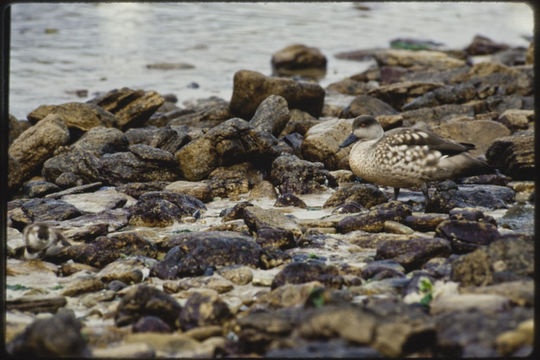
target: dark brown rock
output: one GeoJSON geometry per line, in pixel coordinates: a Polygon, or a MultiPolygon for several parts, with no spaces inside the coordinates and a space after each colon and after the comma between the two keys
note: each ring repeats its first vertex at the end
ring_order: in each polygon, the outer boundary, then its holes
{"type": "Polygon", "coordinates": [[[220,325],[231,318],[232,316],[231,312],[227,304],[217,295],[211,296],[202,295],[199,293],[195,293],[190,296],[181,311],[179,319],[181,326],[184,331],[189,330],[196,327],[212,325],[220,325]]]}
{"type": "MultiPolygon", "coordinates": [[[[399,83],[395,83],[388,85],[384,85],[369,91],[368,95],[376,98],[392,107],[392,109],[402,109],[403,105],[404,105],[416,97],[417,97],[442,86],[443,84],[431,82],[401,82],[399,83]]],[[[385,115],[383,114],[374,114],[377,115],[385,115]]],[[[393,114],[396,112],[392,112],[389,114],[393,114]]]]}
{"type": "Polygon", "coordinates": [[[8,146],[24,131],[20,123],[15,117],[10,114],[9,113],[8,132],[8,146]]]}
{"type": "Polygon", "coordinates": [[[38,313],[45,312],[56,313],[59,309],[64,307],[67,303],[67,300],[65,296],[46,297],[36,296],[24,296],[20,298],[12,299],[6,301],[6,310],[15,310],[27,312],[38,313]]]}
{"type": "Polygon", "coordinates": [[[31,112],[27,117],[30,122],[34,124],[41,120],[50,114],[59,114],[68,128],[75,128],[82,132],[86,132],[92,128],[100,126],[109,127],[115,126],[117,124],[118,120],[113,114],[94,104],[73,102],[57,105],[42,105],[31,112]]]}
{"type": "Polygon", "coordinates": [[[182,127],[174,127],[174,129],[168,126],[158,128],[149,127],[143,128],[132,128],[125,132],[125,135],[130,145],[137,144],[144,144],[167,151],[173,154],[184,145],[188,143],[191,139],[186,128],[184,132],[182,127]]]}
{"type": "Polygon", "coordinates": [[[32,199],[23,203],[21,207],[24,213],[34,222],[40,222],[50,220],[60,220],[58,221],[74,218],[83,214],[74,206],[62,200],[46,199],[32,199]]]}
{"type": "Polygon", "coordinates": [[[272,282],[272,289],[274,289],[285,284],[299,284],[314,281],[318,281],[324,284],[325,286],[335,288],[341,288],[344,282],[343,277],[339,275],[339,271],[334,265],[327,265],[317,262],[294,262],[289,264],[275,276],[272,282]]]}
{"type": "Polygon", "coordinates": [[[21,169],[19,162],[12,156],[8,154],[8,188],[10,193],[17,191],[21,186],[24,180],[24,175],[21,169]]]}
{"type": "Polygon", "coordinates": [[[133,325],[132,328],[133,333],[144,332],[169,333],[173,331],[169,325],[159,317],[150,315],[139,318],[133,325]]]}
{"type": "Polygon", "coordinates": [[[292,231],[276,228],[266,227],[262,227],[257,229],[256,238],[256,242],[262,247],[270,247],[282,249],[282,250],[294,247],[296,246],[296,242],[292,231]]]}
{"type": "Polygon", "coordinates": [[[30,181],[24,184],[23,189],[25,193],[29,198],[42,197],[45,195],[56,192],[62,190],[56,184],[45,181],[39,180],[34,181],[30,181]]]}
{"type": "Polygon", "coordinates": [[[161,262],[152,267],[150,273],[163,279],[174,279],[178,277],[200,275],[204,274],[207,269],[218,266],[226,266],[236,264],[241,264],[256,267],[259,263],[261,248],[251,237],[232,232],[211,231],[207,232],[186,233],[171,236],[160,244],[161,248],[169,250],[167,254],[161,262]]]}
{"type": "Polygon", "coordinates": [[[411,214],[410,208],[396,201],[391,201],[393,202],[386,203],[371,210],[367,213],[345,217],[344,219],[340,220],[336,227],[337,231],[341,233],[345,233],[357,230],[361,230],[369,232],[381,232],[384,227],[384,222],[390,220],[399,222],[411,214]]]}
{"type": "Polygon", "coordinates": [[[39,171],[46,160],[53,156],[58,147],[68,144],[70,137],[68,129],[60,115],[51,114],[40,122],[26,130],[9,146],[9,155],[18,161],[24,180],[39,171]]]}
{"type": "Polygon", "coordinates": [[[256,184],[262,180],[262,174],[248,162],[244,162],[227,167],[218,167],[210,173],[206,182],[210,190],[211,197],[228,197],[232,199],[237,199],[240,194],[247,193],[256,184]]]}
{"type": "Polygon", "coordinates": [[[123,130],[132,127],[137,127],[143,125],[158,108],[164,103],[164,99],[155,91],[132,90],[128,88],[123,88],[119,90],[115,89],[103,95],[89,101],[89,103],[97,105],[115,115],[118,120],[114,126],[123,130]]]}
{"type": "Polygon", "coordinates": [[[474,99],[476,93],[476,89],[472,83],[465,83],[454,86],[446,86],[440,87],[426,93],[403,105],[401,109],[405,111],[425,107],[429,107],[438,106],[444,104],[459,104],[474,99]]]}
{"type": "Polygon", "coordinates": [[[450,240],[452,247],[454,253],[466,253],[474,250],[481,246],[488,245],[500,237],[496,225],[474,221],[460,220],[446,220],[438,225],[435,232],[437,236],[450,240]]]}
{"type": "Polygon", "coordinates": [[[273,161],[270,176],[271,182],[279,189],[281,193],[288,193],[305,194],[319,192],[325,190],[325,184],[335,185],[335,180],[324,167],[322,163],[314,163],[304,160],[299,159],[296,155],[282,154],[273,161]]]}
{"type": "Polygon", "coordinates": [[[187,104],[185,109],[170,112],[166,114],[168,126],[169,125],[173,127],[180,125],[198,128],[209,127],[213,127],[218,125],[222,122],[233,117],[229,110],[229,102],[223,99],[213,96],[208,98],[195,100],[197,101],[191,104],[187,104]]]}
{"type": "Polygon", "coordinates": [[[6,344],[6,349],[9,354],[16,357],[86,357],[90,356],[90,352],[87,347],[86,342],[81,333],[82,323],[76,319],[73,310],[61,309],[58,313],[49,318],[36,320],[26,327],[24,331],[6,344]]]}
{"type": "Polygon", "coordinates": [[[425,214],[415,214],[408,216],[404,219],[404,224],[410,227],[415,230],[425,232],[430,231],[434,231],[439,224],[444,221],[448,219],[448,214],[429,213],[425,214]]]}
{"type": "Polygon", "coordinates": [[[473,39],[471,43],[464,49],[469,55],[486,55],[495,53],[499,51],[508,49],[509,47],[507,44],[497,43],[490,39],[484,36],[480,35],[476,35],[473,39]]]}
{"type": "Polygon", "coordinates": [[[377,251],[375,259],[379,260],[384,259],[392,259],[399,263],[408,271],[409,271],[419,268],[430,259],[434,257],[446,257],[450,255],[451,251],[451,247],[449,241],[441,238],[418,238],[405,241],[397,240],[389,240],[377,247],[377,251]]]}
{"type": "Polygon", "coordinates": [[[505,174],[516,180],[533,180],[535,173],[534,133],[530,130],[525,132],[516,134],[498,139],[490,146],[486,153],[486,157],[489,165],[498,168],[505,174]]]}
{"type": "Polygon", "coordinates": [[[507,280],[516,280],[534,276],[534,243],[528,240],[518,237],[506,235],[495,241],[486,247],[481,247],[470,253],[462,256],[454,260],[452,270],[452,280],[460,282],[462,286],[475,285],[473,286],[489,285],[507,280]]]}
{"type": "Polygon", "coordinates": [[[183,176],[188,180],[195,181],[204,179],[215,169],[220,166],[226,166],[247,161],[257,161],[257,166],[264,167],[278,155],[277,142],[276,138],[264,131],[256,131],[245,120],[234,118],[226,121],[208,131],[205,135],[194,140],[181,148],[175,155],[178,161],[183,176]]]}
{"type": "Polygon", "coordinates": [[[100,268],[112,262],[122,256],[133,255],[139,255],[151,257],[157,257],[158,252],[153,244],[147,240],[133,233],[120,233],[109,237],[103,236],[98,237],[90,243],[86,243],[69,246],[62,249],[58,254],[48,257],[49,260],[55,263],[65,262],[71,259],[76,262],[86,264],[100,268]]]}
{"type": "Polygon", "coordinates": [[[146,145],[132,145],[139,156],[132,152],[119,152],[112,154],[106,154],[101,157],[99,161],[99,167],[101,178],[110,184],[117,186],[123,184],[133,182],[172,181],[177,179],[179,175],[178,165],[173,157],[169,155],[170,153],[150,147],[146,145]]]}
{"type": "Polygon", "coordinates": [[[47,180],[55,183],[60,186],[74,186],[81,185],[85,183],[93,183],[99,181],[100,167],[100,162],[98,157],[89,151],[75,148],[67,152],[62,153],[47,160],[43,165],[42,174],[47,180]]]}
{"type": "Polygon", "coordinates": [[[123,326],[131,324],[146,316],[155,316],[161,319],[170,327],[176,329],[180,327],[178,319],[182,309],[180,305],[172,296],[168,295],[162,291],[147,285],[139,285],[126,293],[118,305],[115,316],[115,324],[118,326],[123,326]]]}
{"type": "Polygon", "coordinates": [[[273,54],[271,61],[274,73],[278,75],[285,76],[299,75],[312,78],[317,78],[325,75],[326,70],[327,58],[321,53],[319,49],[314,47],[309,47],[302,44],[294,44],[286,47],[273,54]]]}
{"type": "Polygon", "coordinates": [[[336,190],[328,199],[324,204],[323,207],[335,207],[346,203],[355,202],[367,208],[370,208],[376,205],[386,202],[388,199],[378,187],[370,184],[361,184],[349,183],[337,188],[336,190]]]}
{"type": "Polygon", "coordinates": [[[307,206],[303,200],[299,198],[295,195],[291,193],[285,193],[277,197],[276,201],[273,206],[278,207],[282,207],[293,206],[301,208],[306,208],[307,206]]]}
{"type": "Polygon", "coordinates": [[[299,82],[289,79],[267,77],[257,72],[245,70],[237,71],[234,77],[233,92],[230,103],[230,110],[233,115],[238,116],[244,119],[249,119],[252,117],[260,103],[270,95],[280,95],[286,99],[290,109],[299,109],[307,112],[315,117],[319,117],[321,113],[325,94],[323,89],[317,83],[303,82],[299,82]]]}
{"type": "Polygon", "coordinates": [[[130,225],[143,226],[166,226],[170,225],[175,221],[179,221],[182,216],[193,216],[197,211],[206,210],[206,206],[199,200],[189,195],[164,191],[157,191],[155,192],[147,192],[141,195],[136,203],[131,209],[131,215],[129,221],[130,225]]]}
{"type": "Polygon", "coordinates": [[[276,95],[270,95],[260,103],[250,121],[250,125],[255,129],[265,131],[271,133],[275,136],[278,136],[284,128],[289,120],[290,115],[287,101],[282,96],[276,95]]]}

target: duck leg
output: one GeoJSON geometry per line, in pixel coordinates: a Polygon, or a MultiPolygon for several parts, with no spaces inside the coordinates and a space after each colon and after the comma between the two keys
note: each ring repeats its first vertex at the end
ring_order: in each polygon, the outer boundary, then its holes
{"type": "Polygon", "coordinates": [[[399,191],[400,193],[400,188],[398,188],[394,187],[394,200],[397,200],[398,199],[399,191]]]}
{"type": "Polygon", "coordinates": [[[429,196],[428,195],[428,187],[427,183],[425,183],[421,186],[421,190],[424,196],[424,203],[425,207],[424,212],[426,212],[428,205],[429,196]]]}

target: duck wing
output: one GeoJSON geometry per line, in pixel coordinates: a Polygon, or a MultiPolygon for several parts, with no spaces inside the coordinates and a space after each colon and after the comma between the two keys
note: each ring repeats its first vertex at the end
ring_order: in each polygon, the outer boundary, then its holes
{"type": "Polygon", "coordinates": [[[397,128],[385,132],[385,136],[379,141],[385,141],[388,145],[395,146],[405,145],[410,146],[418,145],[423,146],[427,145],[430,150],[437,150],[442,154],[451,156],[471,150],[475,148],[474,144],[464,143],[459,143],[449,139],[444,138],[430,131],[414,128],[397,128]]]}

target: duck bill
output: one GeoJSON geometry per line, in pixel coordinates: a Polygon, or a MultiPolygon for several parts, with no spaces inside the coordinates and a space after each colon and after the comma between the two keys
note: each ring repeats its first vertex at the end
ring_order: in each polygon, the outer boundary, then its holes
{"type": "Polygon", "coordinates": [[[345,147],[355,142],[359,139],[358,137],[353,134],[355,133],[351,133],[339,146],[341,148],[345,147]]]}

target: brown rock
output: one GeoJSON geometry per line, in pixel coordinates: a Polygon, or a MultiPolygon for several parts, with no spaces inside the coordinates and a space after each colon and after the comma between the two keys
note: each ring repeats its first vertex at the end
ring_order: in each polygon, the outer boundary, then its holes
{"type": "Polygon", "coordinates": [[[316,117],[320,116],[322,110],[325,92],[318,84],[309,82],[299,82],[289,79],[267,77],[257,72],[245,70],[237,71],[234,77],[233,92],[230,103],[230,112],[234,115],[246,119],[250,119],[261,102],[271,95],[280,95],[286,99],[290,109],[296,108],[307,112],[316,117]]]}
{"type": "Polygon", "coordinates": [[[278,75],[289,76],[297,74],[300,75],[317,78],[325,74],[327,61],[326,57],[321,53],[319,49],[301,44],[295,44],[286,47],[280,50],[273,55],[271,61],[274,72],[278,75]]]}
{"type": "Polygon", "coordinates": [[[66,125],[70,128],[76,128],[83,131],[87,131],[92,128],[99,126],[110,127],[115,126],[118,120],[113,114],[94,104],[73,102],[57,105],[42,105],[31,112],[28,116],[28,120],[34,124],[41,120],[50,114],[57,114],[61,116],[66,125]]]}
{"type": "Polygon", "coordinates": [[[510,132],[507,127],[498,122],[489,120],[476,120],[472,121],[451,121],[443,123],[437,127],[432,128],[432,131],[443,137],[459,142],[475,144],[476,148],[468,152],[474,156],[483,155],[494,141],[499,138],[510,135],[510,132]]]}
{"type": "Polygon", "coordinates": [[[500,138],[493,142],[486,152],[486,156],[489,165],[498,168],[505,174],[511,177],[515,180],[534,180],[535,172],[534,132],[531,130],[510,136],[500,138]]]}
{"type": "Polygon", "coordinates": [[[155,91],[132,90],[128,88],[123,88],[119,90],[112,90],[104,95],[90,101],[91,102],[114,114],[118,119],[115,125],[119,128],[124,130],[130,127],[136,127],[144,124],[157,109],[164,103],[164,99],[155,91]]]}
{"type": "Polygon", "coordinates": [[[20,168],[24,178],[27,178],[40,169],[43,163],[54,154],[58,147],[65,145],[69,142],[70,138],[68,129],[61,116],[55,114],[51,114],[37,124],[24,131],[11,145],[9,149],[9,154],[19,162],[20,168]]]}
{"type": "MultiPolygon", "coordinates": [[[[369,91],[368,95],[375,97],[387,103],[395,109],[401,109],[403,105],[415,98],[444,85],[442,83],[430,82],[413,82],[407,81],[405,82],[394,83],[389,85],[384,85],[369,91]]],[[[373,115],[387,115],[384,113],[379,113],[373,115]]],[[[395,112],[391,112],[390,114],[395,114],[395,112]]]]}
{"type": "Polygon", "coordinates": [[[343,169],[348,168],[348,149],[338,147],[351,131],[352,122],[347,119],[330,119],[311,127],[307,132],[301,146],[302,154],[304,159],[315,162],[322,162],[328,170],[343,169]]]}

